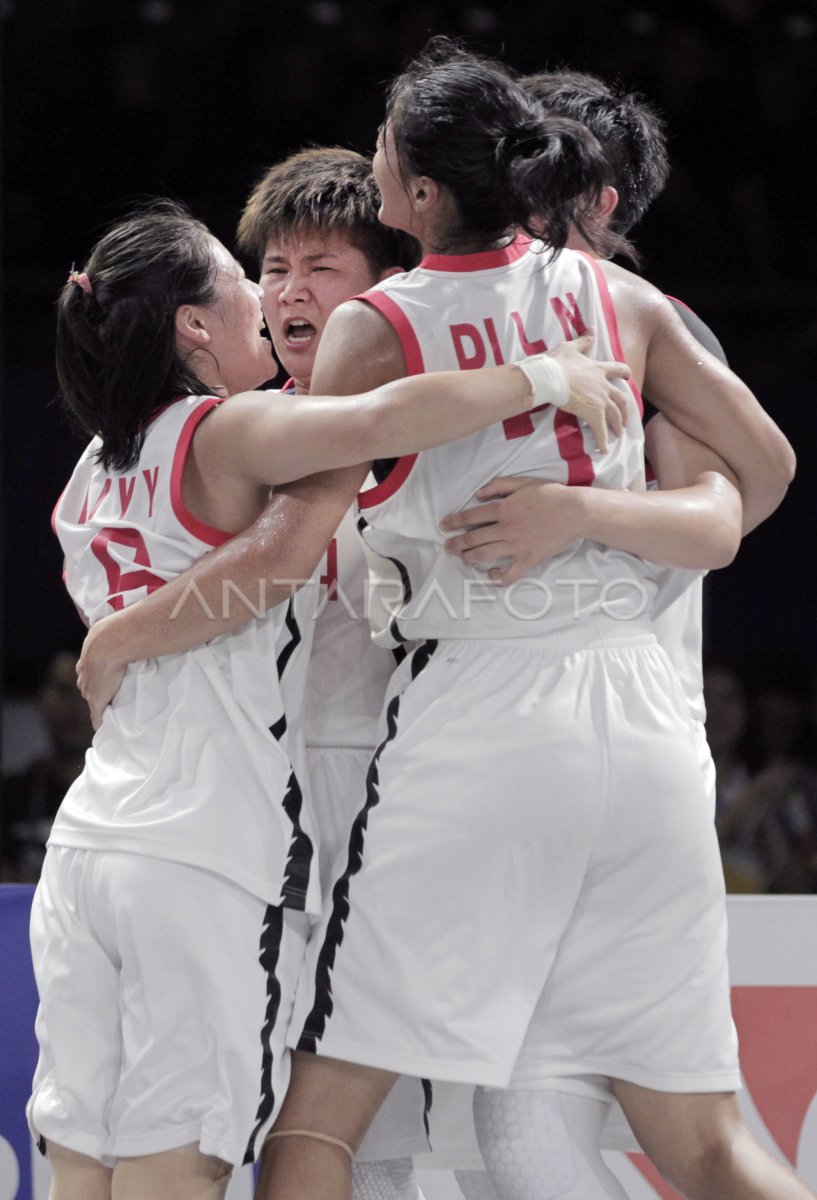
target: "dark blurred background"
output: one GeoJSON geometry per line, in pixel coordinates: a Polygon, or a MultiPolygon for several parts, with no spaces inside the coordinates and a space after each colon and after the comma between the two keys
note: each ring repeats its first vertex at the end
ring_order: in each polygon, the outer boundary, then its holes
{"type": "Polygon", "coordinates": [[[811,0],[722,0],[632,4],[603,0],[432,3],[375,0],[0,0],[3,39],[4,229],[4,664],[6,693],[30,692],[56,650],[80,645],[82,630],[60,583],[60,555],[49,526],[49,515],[81,447],[53,402],[53,301],[74,259],[79,265],[102,229],[141,194],[172,194],[182,199],[229,245],[246,192],[267,165],[310,141],[373,150],[385,83],[434,31],[463,35],[473,47],[498,54],[523,72],[563,64],[617,78],[652,98],[668,122],[673,169],[669,187],[636,234],[647,277],[688,303],[716,330],[732,363],[788,434],[800,458],[800,474],[780,512],[747,540],[735,565],[708,581],[708,650],[756,677],[787,676],[805,695],[813,685],[817,638],[814,621],[813,512],[809,471],[815,448],[814,382],[817,353],[817,136],[817,14],[811,0]]]}

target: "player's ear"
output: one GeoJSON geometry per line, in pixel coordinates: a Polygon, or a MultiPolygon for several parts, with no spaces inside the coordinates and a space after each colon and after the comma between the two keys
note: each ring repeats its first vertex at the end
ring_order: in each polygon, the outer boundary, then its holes
{"type": "Polygon", "coordinates": [[[191,348],[197,348],[209,342],[210,338],[206,325],[201,307],[189,304],[180,306],[176,311],[174,321],[177,340],[191,348]]]}
{"type": "Polygon", "coordinates": [[[405,272],[405,268],[401,266],[392,266],[381,271],[377,278],[377,282],[380,282],[386,279],[405,272]]]}
{"type": "Polygon", "coordinates": [[[606,185],[602,187],[598,204],[594,215],[596,220],[603,225],[608,225],[612,219],[613,214],[619,202],[619,195],[617,190],[611,185],[606,185]]]}
{"type": "Polygon", "coordinates": [[[412,177],[409,182],[408,189],[415,211],[422,214],[427,213],[436,206],[440,198],[440,186],[430,177],[422,176],[412,177]]]}

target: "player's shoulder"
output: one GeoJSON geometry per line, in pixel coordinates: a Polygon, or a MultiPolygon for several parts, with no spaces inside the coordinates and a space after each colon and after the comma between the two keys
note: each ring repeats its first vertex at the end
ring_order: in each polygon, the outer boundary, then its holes
{"type": "Polygon", "coordinates": [[[641,304],[646,307],[657,307],[667,302],[667,298],[658,288],[643,277],[617,263],[606,260],[598,260],[598,265],[611,291],[621,295],[641,304]]]}
{"type": "Polygon", "coordinates": [[[356,298],[344,302],[330,314],[321,339],[312,379],[312,391],[316,394],[330,394],[364,391],[405,374],[405,362],[400,340],[391,321],[376,308],[362,300],[356,298]]]}
{"type": "Polygon", "coordinates": [[[667,322],[673,323],[677,318],[672,302],[660,289],[641,276],[617,264],[605,260],[598,263],[607,283],[610,295],[618,313],[626,320],[636,322],[638,327],[647,332],[667,322]]]}
{"type": "Polygon", "coordinates": [[[366,298],[358,297],[343,302],[329,315],[322,341],[340,341],[349,353],[361,352],[376,353],[391,346],[394,340],[394,334],[392,326],[376,305],[369,302],[370,293],[366,293],[366,298]]]}

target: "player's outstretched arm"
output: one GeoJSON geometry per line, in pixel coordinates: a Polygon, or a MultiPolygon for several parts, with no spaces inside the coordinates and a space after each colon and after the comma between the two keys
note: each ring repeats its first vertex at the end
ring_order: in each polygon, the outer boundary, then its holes
{"type": "Polygon", "coordinates": [[[446,544],[446,549],[475,566],[503,561],[489,570],[492,580],[509,585],[524,577],[526,572],[557,554],[579,538],[588,538],[668,567],[703,570],[726,566],[735,557],[741,537],[742,508],[739,494],[728,469],[709,449],[688,438],[658,415],[647,426],[648,451],[661,487],[659,491],[635,492],[573,487],[523,476],[495,478],[476,494],[481,504],[444,518],[440,528],[455,535],[446,544]]]}
{"type": "Polygon", "coordinates": [[[306,395],[293,397],[251,392],[231,398],[212,413],[197,432],[192,449],[201,475],[217,481],[227,477],[274,486],[326,469],[350,466],[364,461],[401,456],[445,444],[540,405],[549,404],[571,411],[590,424],[600,449],[607,449],[607,423],[620,434],[626,401],[614,381],[629,376],[629,367],[619,362],[597,362],[587,357],[593,336],[588,335],[519,364],[498,366],[467,373],[451,371],[398,379],[361,394],[334,396],[306,395]]]}
{"type": "MultiPolygon", "coordinates": [[[[214,411],[198,428],[191,449],[192,465],[206,486],[210,480],[214,491],[228,476],[237,481],[281,485],[326,466],[351,465],[365,457],[394,455],[441,444],[543,403],[567,406],[581,395],[606,433],[607,418],[615,430],[621,429],[620,397],[612,381],[628,374],[628,367],[618,363],[597,363],[585,357],[590,338],[578,346],[560,347],[558,354],[530,361],[523,370],[506,366],[467,375],[457,372],[388,381],[366,395],[357,394],[348,399],[287,398],[284,402],[263,394],[235,397],[214,411]]],[[[144,601],[98,624],[87,640],[78,667],[79,684],[97,722],[118,687],[128,663],[191,649],[239,627],[260,611],[286,599],[292,589],[308,579],[368,469],[365,465],[345,474],[321,499],[316,530],[293,545],[289,504],[276,498],[256,524],[144,601]]],[[[324,354],[324,374],[341,395],[348,388],[403,369],[392,347],[392,356],[373,354],[374,368],[347,367],[324,354]]],[[[367,339],[371,347],[385,338],[380,315],[358,305],[350,316],[353,326],[373,326],[367,339]]],[[[323,339],[337,357],[337,333],[333,339],[330,320],[323,339]]],[[[317,518],[300,517],[309,524],[317,518]]]]}

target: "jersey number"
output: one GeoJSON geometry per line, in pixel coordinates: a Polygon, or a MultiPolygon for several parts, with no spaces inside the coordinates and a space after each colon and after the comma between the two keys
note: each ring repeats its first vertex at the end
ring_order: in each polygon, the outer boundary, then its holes
{"type": "Polygon", "coordinates": [[[142,535],[135,529],[104,528],[91,541],[91,550],[105,570],[108,584],[108,602],[115,612],[122,610],[126,604],[122,593],[144,587],[149,594],[163,585],[165,581],[148,570],[151,565],[149,555],[142,535]],[[109,547],[112,543],[132,549],[134,566],[141,569],[125,570],[112,558],[109,547]]]}
{"type": "MultiPolygon", "coordinates": [[[[560,409],[554,415],[554,428],[561,458],[566,462],[568,471],[567,484],[573,486],[588,486],[593,483],[594,475],[593,462],[585,448],[582,431],[577,417],[560,409]]],[[[523,413],[503,421],[506,439],[511,440],[533,434],[535,429],[530,413],[523,413]]],[[[531,410],[531,412],[540,411],[547,406],[543,405],[531,410]]]]}

